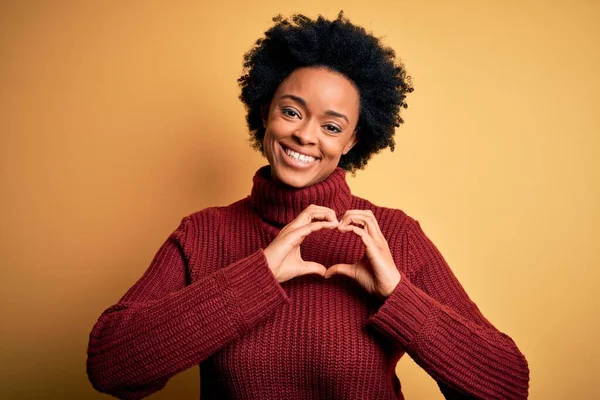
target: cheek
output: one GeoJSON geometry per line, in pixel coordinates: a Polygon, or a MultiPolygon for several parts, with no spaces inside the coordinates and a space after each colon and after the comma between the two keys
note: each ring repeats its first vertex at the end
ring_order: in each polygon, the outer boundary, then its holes
{"type": "Polygon", "coordinates": [[[262,142],[263,146],[263,151],[265,155],[270,156],[270,155],[273,151],[273,138],[269,131],[266,132],[262,142]]]}
{"type": "Polygon", "coordinates": [[[339,160],[343,154],[342,153],[344,148],[345,142],[342,142],[339,138],[335,140],[323,140],[321,143],[321,149],[322,153],[326,155],[328,158],[333,159],[339,160]]]}
{"type": "Polygon", "coordinates": [[[263,139],[265,143],[268,142],[272,143],[274,141],[278,139],[278,134],[279,128],[278,130],[277,124],[270,121],[267,126],[265,133],[264,139],[263,139]]]}
{"type": "Polygon", "coordinates": [[[263,140],[263,153],[266,157],[269,162],[273,161],[276,149],[278,137],[270,126],[265,133],[263,140]]]}
{"type": "Polygon", "coordinates": [[[274,117],[269,121],[267,130],[271,137],[275,140],[287,135],[287,132],[291,130],[292,128],[291,124],[287,121],[286,121],[281,118],[274,117]]]}

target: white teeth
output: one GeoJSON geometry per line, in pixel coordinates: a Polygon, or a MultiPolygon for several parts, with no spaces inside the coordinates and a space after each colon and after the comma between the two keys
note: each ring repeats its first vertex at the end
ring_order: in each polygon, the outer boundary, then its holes
{"type": "Polygon", "coordinates": [[[291,157],[302,162],[309,163],[314,161],[317,159],[314,157],[302,154],[299,153],[286,148],[285,151],[286,154],[291,157]]]}

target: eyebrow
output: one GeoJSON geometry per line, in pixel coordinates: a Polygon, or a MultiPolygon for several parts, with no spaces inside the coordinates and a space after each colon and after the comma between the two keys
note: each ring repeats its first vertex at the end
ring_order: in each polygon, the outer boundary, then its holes
{"type": "MultiPolygon", "coordinates": [[[[297,102],[306,108],[307,104],[306,100],[300,97],[293,95],[289,94],[285,94],[280,97],[282,99],[288,98],[297,102]]],[[[348,119],[345,115],[335,111],[331,110],[326,110],[324,114],[344,119],[345,121],[349,123],[348,119]]]]}

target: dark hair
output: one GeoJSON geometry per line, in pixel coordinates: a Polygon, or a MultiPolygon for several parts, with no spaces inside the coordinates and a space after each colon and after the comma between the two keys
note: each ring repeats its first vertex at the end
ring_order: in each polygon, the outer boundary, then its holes
{"type": "Polygon", "coordinates": [[[402,63],[396,62],[394,50],[381,44],[379,39],[366,32],[364,28],[353,24],[340,12],[336,20],[330,21],[321,16],[314,20],[300,14],[287,18],[279,16],[272,19],[275,23],[244,57],[244,71],[238,82],[241,88],[240,98],[247,110],[246,120],[250,131],[250,141],[253,147],[263,152],[263,140],[265,132],[261,107],[269,103],[280,83],[293,71],[300,67],[319,66],[342,74],[353,82],[360,94],[360,111],[357,129],[358,141],[348,154],[342,156],[339,166],[351,172],[364,167],[372,155],[387,147],[394,151],[394,129],[404,122],[400,115],[400,110],[407,107],[406,94],[414,90],[402,63]]]}

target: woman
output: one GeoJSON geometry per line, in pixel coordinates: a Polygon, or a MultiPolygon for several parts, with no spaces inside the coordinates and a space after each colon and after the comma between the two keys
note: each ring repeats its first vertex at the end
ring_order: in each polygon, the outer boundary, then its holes
{"type": "Polygon", "coordinates": [[[402,121],[399,114],[412,87],[403,66],[395,62],[394,52],[340,15],[335,20],[311,19],[298,14],[291,19],[275,18],[275,24],[245,57],[245,73],[239,80],[253,142],[270,163],[256,173],[251,195],[229,206],[206,209],[186,217],[156,255],[148,270],[120,301],[103,313],[90,334],[87,370],[95,389],[123,398],[140,399],[162,388],[173,374],[200,364],[202,399],[403,399],[400,383],[394,372],[398,359],[406,352],[437,381],[446,398],[527,398],[529,373],[527,362],[512,340],[492,326],[468,297],[438,251],[422,231],[418,223],[399,210],[380,207],[351,194],[344,173],[364,167],[371,155],[386,147],[394,147],[393,132],[402,121]]]}

